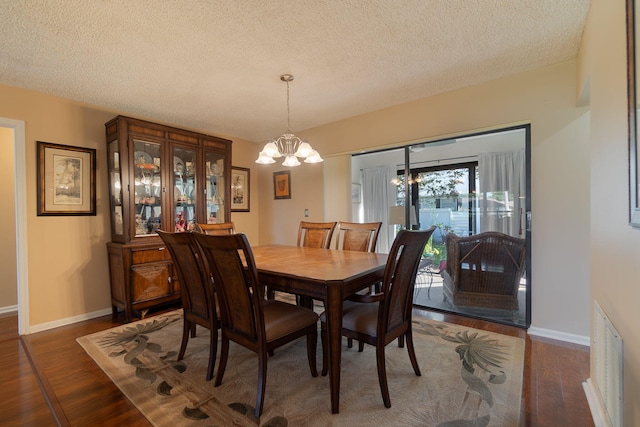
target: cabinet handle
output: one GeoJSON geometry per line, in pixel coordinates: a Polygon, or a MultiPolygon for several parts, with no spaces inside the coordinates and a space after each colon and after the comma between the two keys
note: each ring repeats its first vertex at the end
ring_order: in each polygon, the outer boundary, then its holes
{"type": "Polygon", "coordinates": [[[167,248],[163,247],[159,247],[158,250],[161,251],[165,250],[167,248]]]}
{"type": "Polygon", "coordinates": [[[168,283],[171,284],[172,282],[172,278],[170,275],[168,278],[168,283]]]}

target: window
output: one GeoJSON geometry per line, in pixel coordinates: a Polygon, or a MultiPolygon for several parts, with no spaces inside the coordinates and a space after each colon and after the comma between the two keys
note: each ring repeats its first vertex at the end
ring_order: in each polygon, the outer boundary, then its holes
{"type": "MultiPolygon", "coordinates": [[[[434,234],[434,243],[441,243],[443,237],[447,232],[452,231],[459,235],[469,235],[474,233],[477,228],[475,211],[478,176],[477,162],[454,164],[444,166],[412,168],[410,172],[409,186],[410,198],[417,214],[417,228],[425,229],[435,225],[439,227],[439,232],[434,234]]],[[[406,199],[404,177],[404,171],[400,170],[397,178],[398,188],[397,197],[398,205],[404,205],[406,199]]]]}

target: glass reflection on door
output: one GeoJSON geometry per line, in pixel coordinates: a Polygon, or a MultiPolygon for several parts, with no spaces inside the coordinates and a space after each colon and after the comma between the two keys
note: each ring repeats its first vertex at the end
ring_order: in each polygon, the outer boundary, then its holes
{"type": "Polygon", "coordinates": [[[183,232],[192,231],[195,229],[197,208],[196,203],[197,198],[196,163],[196,150],[183,148],[175,147],[173,153],[173,175],[174,185],[173,196],[174,232],[183,232]]]}
{"type": "Polygon", "coordinates": [[[161,146],[159,143],[135,139],[134,142],[134,210],[135,220],[134,224],[136,237],[155,235],[156,230],[161,227],[161,217],[162,213],[161,204],[162,200],[161,183],[161,146]]]}
{"type": "Polygon", "coordinates": [[[521,239],[529,239],[525,222],[527,207],[526,184],[522,182],[526,172],[524,155],[528,129],[523,128],[509,133],[513,143],[502,148],[500,152],[492,153],[488,147],[497,147],[492,141],[506,137],[499,132],[447,142],[447,151],[442,147],[430,147],[425,143],[418,151],[407,147],[409,161],[407,171],[399,169],[399,175],[408,173],[409,185],[407,189],[398,187],[398,197],[410,200],[412,208],[416,210],[418,223],[414,228],[425,229],[435,226],[436,230],[427,245],[416,279],[414,304],[421,306],[514,325],[528,327],[530,320],[530,294],[528,290],[527,274],[523,275],[518,290],[518,310],[512,310],[451,303],[444,295],[443,288],[444,273],[447,263],[446,237],[450,232],[460,236],[470,236],[486,231],[496,231],[521,239]],[[459,154],[475,151],[479,153],[471,156],[459,154]],[[502,175],[509,175],[516,178],[503,179],[502,175]],[[486,148],[478,149],[479,144],[486,144],[486,148]],[[521,182],[513,185],[512,180],[521,182]],[[410,192],[408,198],[404,191],[410,192]]]}
{"type": "Polygon", "coordinates": [[[205,152],[206,177],[205,181],[206,189],[206,213],[207,223],[222,223],[227,221],[225,214],[225,182],[224,159],[221,154],[211,151],[205,152]]]}

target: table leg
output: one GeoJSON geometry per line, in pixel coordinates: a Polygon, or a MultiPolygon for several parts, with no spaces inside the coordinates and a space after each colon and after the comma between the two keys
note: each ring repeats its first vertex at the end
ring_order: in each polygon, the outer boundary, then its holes
{"type": "Polygon", "coordinates": [[[332,413],[336,414],[339,413],[340,378],[341,366],[341,350],[342,310],[343,301],[342,300],[342,287],[338,284],[329,283],[327,286],[327,297],[325,302],[328,340],[329,354],[329,366],[331,405],[332,413]]]}

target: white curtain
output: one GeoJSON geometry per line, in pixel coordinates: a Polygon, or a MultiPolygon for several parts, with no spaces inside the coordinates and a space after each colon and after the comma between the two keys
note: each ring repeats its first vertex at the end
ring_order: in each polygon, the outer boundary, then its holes
{"type": "Polygon", "coordinates": [[[483,153],[479,155],[479,205],[480,231],[498,231],[516,237],[525,238],[525,202],[526,192],[525,149],[512,152],[490,153],[483,153]]]}
{"type": "Polygon", "coordinates": [[[394,236],[392,227],[388,223],[389,207],[396,205],[396,188],[391,182],[392,178],[396,175],[394,168],[390,167],[375,167],[377,168],[364,169],[362,173],[362,198],[363,204],[364,222],[373,222],[382,221],[382,225],[377,242],[376,252],[387,253],[393,241],[394,236]]]}

